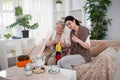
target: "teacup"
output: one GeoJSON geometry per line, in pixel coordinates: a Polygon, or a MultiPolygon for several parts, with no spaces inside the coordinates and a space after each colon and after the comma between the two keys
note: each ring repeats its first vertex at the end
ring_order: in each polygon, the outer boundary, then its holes
{"type": "Polygon", "coordinates": [[[51,71],[55,71],[58,70],[58,67],[54,65],[52,66],[51,67],[51,71]]]}

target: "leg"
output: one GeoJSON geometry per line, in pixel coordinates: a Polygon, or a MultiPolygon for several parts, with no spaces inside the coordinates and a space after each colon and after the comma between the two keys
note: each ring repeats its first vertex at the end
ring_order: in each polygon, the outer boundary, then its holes
{"type": "Polygon", "coordinates": [[[53,55],[50,55],[49,59],[48,57],[47,65],[55,65],[56,64],[55,53],[51,54],[53,55]]]}
{"type": "Polygon", "coordinates": [[[47,64],[48,65],[56,65],[56,61],[55,57],[52,56],[48,59],[47,64]]]}
{"type": "Polygon", "coordinates": [[[86,63],[86,62],[82,56],[80,55],[69,55],[67,56],[66,56],[60,59],[57,64],[58,67],[69,69],[72,69],[72,66],[80,65],[86,63]]]}

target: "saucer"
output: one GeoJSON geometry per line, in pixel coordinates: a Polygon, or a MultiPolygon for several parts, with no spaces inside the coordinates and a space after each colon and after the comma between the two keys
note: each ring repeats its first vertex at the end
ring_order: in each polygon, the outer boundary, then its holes
{"type": "Polygon", "coordinates": [[[56,69],[54,70],[50,69],[48,72],[52,74],[55,74],[60,72],[60,69],[56,69]]]}
{"type": "Polygon", "coordinates": [[[26,70],[25,75],[28,76],[32,75],[32,71],[27,71],[26,70]]]}

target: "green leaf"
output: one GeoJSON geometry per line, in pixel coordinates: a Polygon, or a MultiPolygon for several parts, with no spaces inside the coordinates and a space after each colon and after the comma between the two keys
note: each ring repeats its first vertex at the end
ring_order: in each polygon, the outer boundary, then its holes
{"type": "Polygon", "coordinates": [[[16,9],[15,14],[16,12],[16,18],[17,16],[16,20],[17,21],[12,24],[6,27],[9,28],[13,28],[18,26],[16,25],[21,25],[25,30],[28,29],[33,29],[31,30],[36,29],[40,26],[39,25],[38,23],[34,23],[33,25],[30,25],[30,20],[32,20],[32,18],[31,14],[27,14],[23,15],[22,12],[22,8],[23,7],[19,6],[14,9],[16,9]]]}
{"type": "Polygon", "coordinates": [[[22,7],[20,6],[16,7],[15,8],[15,16],[18,16],[23,15],[22,7]]]}
{"type": "Polygon", "coordinates": [[[107,35],[106,32],[107,30],[108,32],[108,26],[111,25],[111,20],[113,19],[106,18],[107,14],[107,10],[110,5],[111,7],[112,1],[110,0],[86,0],[86,3],[84,7],[85,11],[85,12],[89,14],[88,20],[92,21],[91,22],[92,31],[91,32],[91,39],[102,39],[107,35]]]}
{"type": "Polygon", "coordinates": [[[56,0],[56,4],[60,4],[58,3],[62,4],[62,1],[60,0],[56,0]]]}

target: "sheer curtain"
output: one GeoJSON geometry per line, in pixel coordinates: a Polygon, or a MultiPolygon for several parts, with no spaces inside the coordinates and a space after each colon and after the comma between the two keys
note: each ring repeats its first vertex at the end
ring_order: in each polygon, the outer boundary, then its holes
{"type": "MultiPolygon", "coordinates": [[[[84,21],[85,25],[90,31],[91,33],[91,24],[90,20],[88,20],[90,14],[89,14],[85,12],[84,17],[84,21]]],[[[84,0],[84,6],[86,4],[86,0],[84,0]]]]}
{"type": "MultiPolygon", "coordinates": [[[[47,34],[48,32],[49,34],[49,31],[53,30],[53,0],[0,0],[0,35],[3,39],[4,37],[6,26],[7,26],[14,22],[15,22],[14,7],[19,5],[23,7],[23,10],[24,14],[31,14],[33,18],[32,19],[31,24],[35,22],[38,22],[39,24],[39,28],[35,30],[30,31],[30,37],[34,37],[35,38],[37,43],[41,41],[42,41],[42,40],[47,34]]],[[[20,33],[21,33],[21,28],[17,27],[14,31],[15,34],[13,35],[16,35],[20,33]]]]}
{"type": "Polygon", "coordinates": [[[4,38],[4,34],[7,33],[12,33],[10,34],[14,33],[10,30],[11,31],[6,31],[6,26],[7,26],[14,22],[15,21],[14,10],[14,3],[13,5],[14,0],[0,0],[0,34],[1,38],[4,38]]]}
{"type": "Polygon", "coordinates": [[[38,22],[39,24],[39,28],[35,30],[31,30],[30,32],[30,36],[35,38],[37,43],[38,43],[43,40],[43,39],[49,32],[53,30],[53,0],[22,0],[21,3],[23,4],[21,4],[23,8],[23,13],[25,14],[29,14],[29,13],[31,14],[33,18],[32,19],[31,24],[35,22],[38,22]]]}

